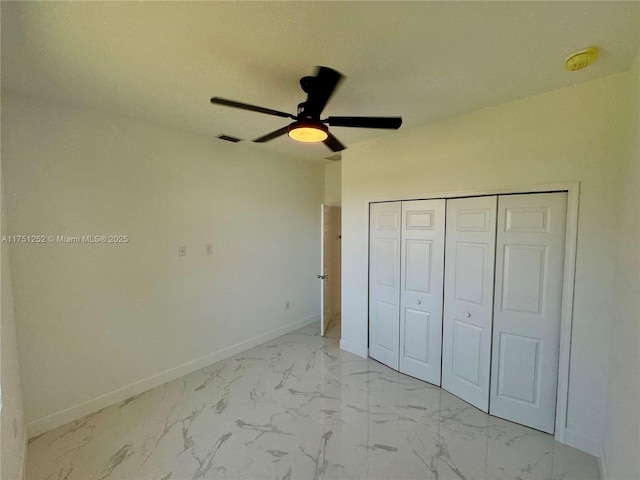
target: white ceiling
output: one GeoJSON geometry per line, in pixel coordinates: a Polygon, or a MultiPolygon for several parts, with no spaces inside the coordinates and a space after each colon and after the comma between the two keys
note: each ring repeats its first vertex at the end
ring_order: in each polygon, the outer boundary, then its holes
{"type": "MultiPolygon", "coordinates": [[[[298,84],[299,78],[313,73],[315,65],[326,65],[347,76],[322,115],[401,115],[407,128],[503,102],[626,70],[640,47],[640,2],[161,2],[1,2],[2,25],[2,87],[35,96],[118,113],[196,132],[212,138],[222,133],[250,140],[287,124],[286,119],[209,104],[210,96],[219,96],[293,113],[305,96],[298,84]],[[562,61],[570,52],[593,45],[601,48],[601,57],[592,67],[580,72],[566,72],[562,61]]],[[[323,158],[332,154],[324,145],[303,145],[284,137],[254,147],[302,158],[323,158]]],[[[386,131],[333,127],[332,131],[345,145],[390,133],[386,131]]]]}

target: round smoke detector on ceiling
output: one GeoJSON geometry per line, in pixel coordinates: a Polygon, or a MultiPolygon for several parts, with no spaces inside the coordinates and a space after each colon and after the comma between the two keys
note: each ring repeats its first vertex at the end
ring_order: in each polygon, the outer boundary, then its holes
{"type": "Polygon", "coordinates": [[[598,48],[594,47],[591,47],[575,52],[568,56],[565,60],[565,69],[571,71],[576,71],[581,70],[585,68],[590,65],[598,58],[599,52],[598,48]]]}

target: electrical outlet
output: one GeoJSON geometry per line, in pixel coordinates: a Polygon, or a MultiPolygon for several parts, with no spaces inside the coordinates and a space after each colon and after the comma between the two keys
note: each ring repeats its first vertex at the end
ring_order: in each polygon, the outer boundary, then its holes
{"type": "Polygon", "coordinates": [[[186,246],[179,246],[178,249],[178,255],[179,257],[183,257],[186,256],[186,246]]]}
{"type": "Polygon", "coordinates": [[[211,255],[213,252],[213,244],[210,243],[205,245],[205,252],[207,255],[211,255]]]}
{"type": "Polygon", "coordinates": [[[285,304],[285,308],[286,310],[290,309],[290,301],[287,300],[285,304]]]}

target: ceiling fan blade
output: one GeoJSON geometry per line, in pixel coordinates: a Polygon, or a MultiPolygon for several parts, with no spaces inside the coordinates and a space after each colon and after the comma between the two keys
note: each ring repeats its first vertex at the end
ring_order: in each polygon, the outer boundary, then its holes
{"type": "Polygon", "coordinates": [[[281,117],[294,119],[297,118],[288,113],[266,108],[244,103],[234,101],[226,99],[219,97],[212,97],[210,101],[212,104],[216,104],[226,106],[247,110],[281,117]]]}
{"type": "Polygon", "coordinates": [[[326,133],[328,133],[328,137],[322,142],[329,147],[332,151],[337,152],[338,152],[343,150],[347,148],[334,136],[329,132],[326,133]]]}
{"type": "Polygon", "coordinates": [[[308,99],[306,103],[306,111],[319,117],[337,86],[343,77],[343,75],[336,71],[328,67],[318,66],[314,84],[314,86],[308,95],[308,99]]]}
{"type": "Polygon", "coordinates": [[[338,117],[329,117],[322,122],[327,123],[331,126],[367,128],[388,129],[398,129],[402,123],[402,117],[345,117],[342,116],[338,117]]]}
{"type": "Polygon", "coordinates": [[[276,138],[285,134],[288,132],[288,126],[286,126],[282,128],[274,131],[256,139],[252,142],[263,143],[276,138]]]}

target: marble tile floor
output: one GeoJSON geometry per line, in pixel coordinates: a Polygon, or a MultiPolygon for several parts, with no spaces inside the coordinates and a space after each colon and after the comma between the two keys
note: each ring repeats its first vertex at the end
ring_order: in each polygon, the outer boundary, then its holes
{"type": "Polygon", "coordinates": [[[340,350],[337,337],[319,337],[319,325],[313,324],[29,440],[27,470],[27,480],[152,479],[158,480],[241,479],[518,479],[586,480],[599,478],[597,459],[554,441],[552,436],[484,414],[443,390],[394,371],[370,359],[364,359],[340,350]]]}

